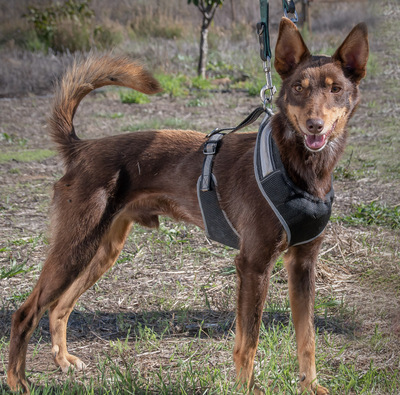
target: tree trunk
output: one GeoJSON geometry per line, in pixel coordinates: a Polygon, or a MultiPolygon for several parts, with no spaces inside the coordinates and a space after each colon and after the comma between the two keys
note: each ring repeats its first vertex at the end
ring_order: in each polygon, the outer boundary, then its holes
{"type": "Polygon", "coordinates": [[[200,53],[198,67],[198,75],[202,77],[202,78],[206,78],[206,70],[208,50],[208,29],[211,22],[218,6],[218,3],[211,3],[206,6],[202,0],[198,5],[199,10],[202,12],[203,17],[202,22],[200,42],[200,53]]]}
{"type": "Polygon", "coordinates": [[[234,0],[231,0],[231,8],[232,22],[235,23],[236,23],[236,18],[235,5],[234,0]]]}
{"type": "Polygon", "coordinates": [[[208,27],[210,22],[204,14],[203,16],[203,21],[201,29],[200,46],[200,53],[198,67],[198,75],[202,77],[202,78],[206,78],[206,67],[207,63],[208,47],[208,27]]]}

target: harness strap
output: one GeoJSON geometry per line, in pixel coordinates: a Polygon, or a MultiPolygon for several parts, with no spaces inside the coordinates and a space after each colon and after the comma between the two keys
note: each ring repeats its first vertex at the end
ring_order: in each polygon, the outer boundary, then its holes
{"type": "Polygon", "coordinates": [[[263,107],[258,107],[250,114],[239,124],[235,127],[229,128],[225,128],[221,129],[217,128],[207,135],[208,139],[204,144],[203,153],[205,154],[205,158],[203,164],[203,168],[201,177],[200,190],[204,192],[209,191],[211,186],[212,172],[213,165],[214,159],[219,147],[222,138],[227,134],[233,133],[251,124],[257,120],[262,113],[266,112],[269,118],[273,113],[268,109],[264,109],[263,107]]]}
{"type": "Polygon", "coordinates": [[[242,122],[235,127],[225,128],[221,128],[223,129],[216,128],[206,136],[210,137],[218,133],[225,132],[227,132],[223,135],[235,132],[251,124],[257,120],[262,113],[266,112],[269,116],[273,115],[271,111],[271,110],[263,108],[264,107],[258,107],[250,113],[242,122]]]}
{"type": "Polygon", "coordinates": [[[212,240],[216,241],[236,249],[240,249],[240,236],[229,220],[227,214],[221,209],[219,196],[217,190],[217,181],[212,174],[210,182],[210,189],[205,191],[200,190],[201,178],[200,176],[197,185],[197,191],[199,204],[207,236],[212,240]]]}
{"type": "Polygon", "coordinates": [[[203,168],[201,178],[201,184],[200,188],[203,193],[211,189],[212,170],[215,155],[219,146],[220,141],[224,135],[223,133],[219,133],[214,130],[207,141],[206,141],[204,145],[203,152],[206,155],[203,164],[203,168]]]}

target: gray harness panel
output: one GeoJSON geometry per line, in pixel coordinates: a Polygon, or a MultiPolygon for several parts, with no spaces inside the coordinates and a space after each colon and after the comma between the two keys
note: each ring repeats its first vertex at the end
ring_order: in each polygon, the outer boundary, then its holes
{"type": "MultiPolygon", "coordinates": [[[[282,163],[278,149],[271,135],[271,125],[268,121],[261,124],[257,137],[254,155],[254,165],[255,177],[260,190],[281,223],[286,233],[289,246],[304,244],[313,240],[322,234],[329,220],[334,196],[333,187],[322,200],[298,188],[290,179],[282,163]]],[[[206,142],[204,152],[207,156],[204,162],[202,174],[198,180],[197,192],[207,236],[211,239],[234,248],[240,249],[240,236],[231,223],[225,213],[220,207],[217,189],[217,182],[212,170],[213,159],[217,151],[218,144],[223,136],[213,136],[206,142]]]]}

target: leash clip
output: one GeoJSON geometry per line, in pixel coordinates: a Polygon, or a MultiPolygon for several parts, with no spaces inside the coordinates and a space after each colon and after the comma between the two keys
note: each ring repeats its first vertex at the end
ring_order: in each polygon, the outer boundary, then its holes
{"type": "Polygon", "coordinates": [[[293,0],[284,0],[282,1],[283,5],[284,16],[289,19],[294,23],[297,23],[298,21],[298,16],[297,12],[295,8],[295,4],[293,0]],[[294,16],[289,17],[288,14],[292,14],[294,16]]]}
{"type": "Polygon", "coordinates": [[[263,86],[260,92],[260,97],[263,104],[264,109],[266,109],[267,103],[271,105],[273,97],[277,90],[272,81],[271,64],[271,59],[270,57],[265,61],[263,61],[263,66],[266,77],[266,81],[267,81],[266,85],[263,86]],[[265,91],[269,91],[269,95],[267,96],[265,91]]]}

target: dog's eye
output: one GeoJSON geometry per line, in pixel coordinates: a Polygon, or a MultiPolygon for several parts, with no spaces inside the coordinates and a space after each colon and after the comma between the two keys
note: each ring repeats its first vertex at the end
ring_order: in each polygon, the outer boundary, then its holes
{"type": "Polygon", "coordinates": [[[297,92],[302,92],[303,90],[303,89],[302,85],[297,84],[299,85],[294,85],[293,89],[297,92]]]}
{"type": "Polygon", "coordinates": [[[331,92],[334,93],[339,93],[342,89],[341,87],[337,86],[332,86],[331,88],[331,92]]]}

